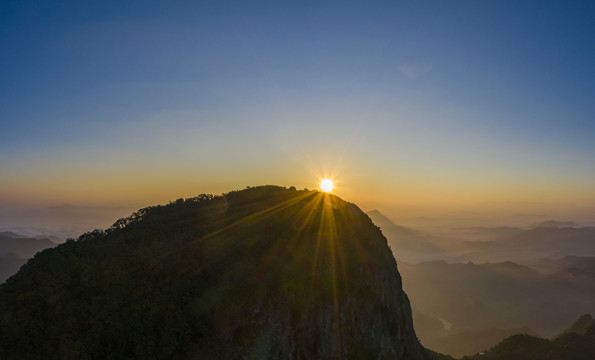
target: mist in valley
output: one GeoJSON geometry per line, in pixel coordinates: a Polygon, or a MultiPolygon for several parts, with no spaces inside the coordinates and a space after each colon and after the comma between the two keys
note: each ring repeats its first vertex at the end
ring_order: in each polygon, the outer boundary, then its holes
{"type": "Polygon", "coordinates": [[[532,216],[523,216],[502,213],[460,212],[431,217],[404,218],[403,223],[391,220],[376,209],[367,213],[382,230],[397,260],[404,288],[412,303],[415,329],[423,344],[435,350],[455,356],[469,355],[489,348],[508,336],[521,333],[550,338],[560,334],[582,315],[595,313],[595,227],[590,226],[588,214],[577,219],[566,217],[556,220],[548,213],[532,216]]]}

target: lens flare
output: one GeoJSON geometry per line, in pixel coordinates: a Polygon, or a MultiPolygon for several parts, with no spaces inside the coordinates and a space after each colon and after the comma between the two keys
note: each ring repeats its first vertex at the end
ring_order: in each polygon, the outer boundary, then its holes
{"type": "Polygon", "coordinates": [[[320,184],[320,187],[324,192],[329,193],[333,190],[334,186],[334,184],[332,180],[328,179],[323,179],[320,184]]]}

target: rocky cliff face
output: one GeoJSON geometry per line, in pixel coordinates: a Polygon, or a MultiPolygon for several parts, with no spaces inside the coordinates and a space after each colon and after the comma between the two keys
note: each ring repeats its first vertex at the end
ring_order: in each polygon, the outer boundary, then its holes
{"type": "Polygon", "coordinates": [[[0,357],[4,359],[44,358],[77,359],[131,358],[230,359],[423,359],[422,349],[414,333],[409,302],[403,290],[395,261],[381,232],[359,208],[332,195],[269,186],[253,188],[219,197],[203,196],[145,209],[117,222],[108,230],[91,233],[39,254],[0,287],[0,357]]]}

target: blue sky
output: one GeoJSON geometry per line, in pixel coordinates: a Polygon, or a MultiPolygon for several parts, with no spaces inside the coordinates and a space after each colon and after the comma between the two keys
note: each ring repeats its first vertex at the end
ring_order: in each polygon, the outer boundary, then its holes
{"type": "Polygon", "coordinates": [[[0,200],[8,204],[31,203],[94,202],[145,204],[205,192],[221,192],[266,183],[314,188],[318,176],[331,173],[344,186],[336,191],[353,201],[426,201],[431,197],[452,202],[461,197],[470,201],[517,200],[521,201],[578,202],[595,205],[595,101],[595,21],[595,2],[500,1],[258,2],[140,2],[76,1],[57,4],[33,1],[0,3],[0,168],[0,200]],[[100,189],[100,198],[92,194],[100,189]]]}

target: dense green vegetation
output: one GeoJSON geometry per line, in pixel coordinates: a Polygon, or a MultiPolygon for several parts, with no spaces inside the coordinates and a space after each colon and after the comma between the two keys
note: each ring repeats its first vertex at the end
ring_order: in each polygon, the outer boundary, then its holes
{"type": "Polygon", "coordinates": [[[233,359],[292,358],[296,359],[383,358],[421,359],[423,354],[413,330],[408,299],[403,292],[395,261],[381,232],[356,206],[331,195],[269,186],[253,188],[216,197],[205,195],[140,210],[104,231],[97,230],[38,254],[0,287],[0,359],[233,359]]]}

